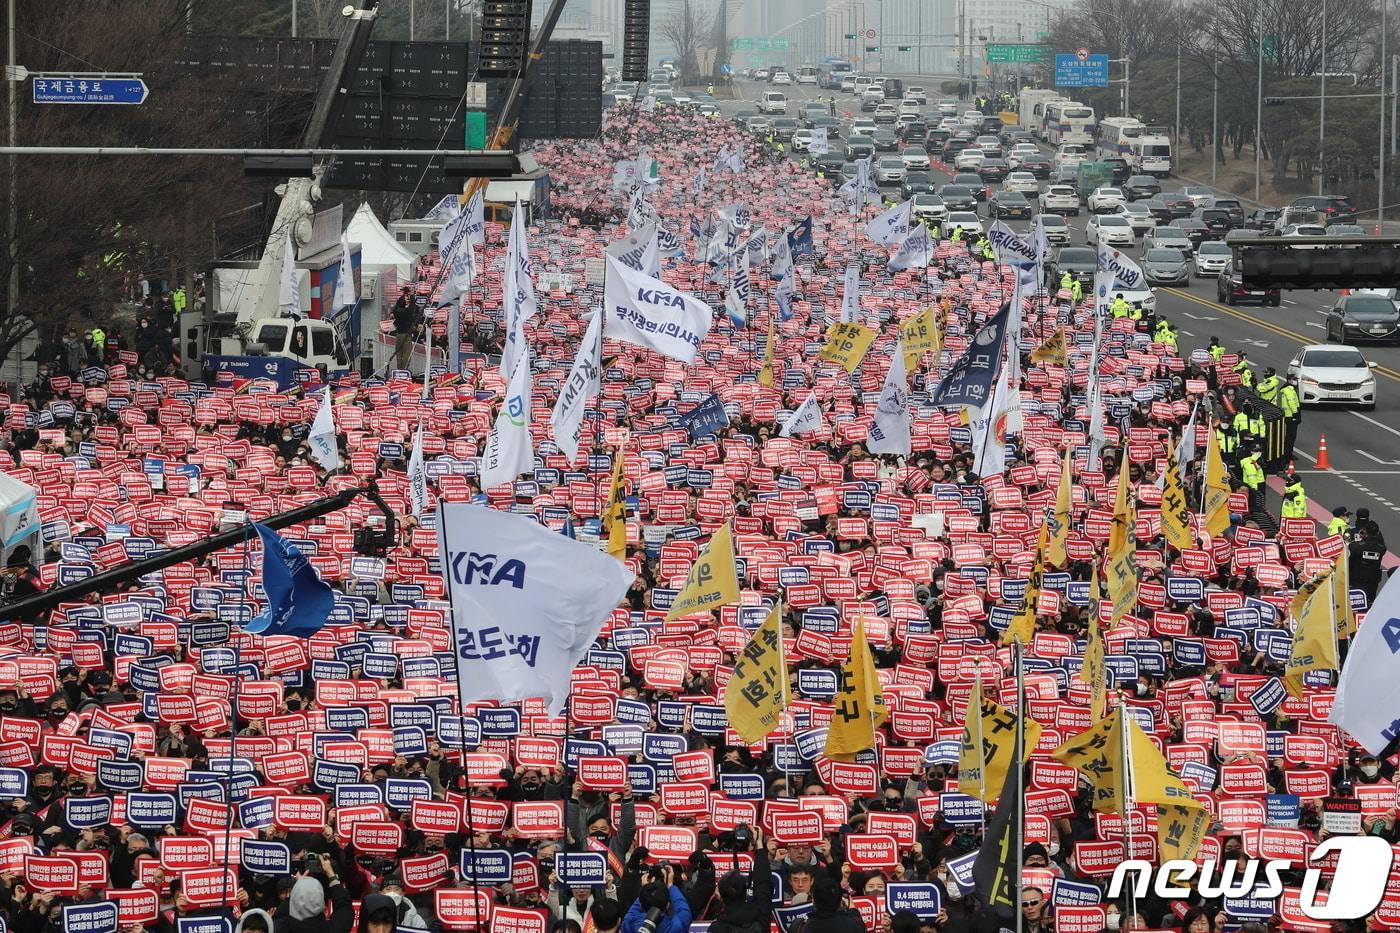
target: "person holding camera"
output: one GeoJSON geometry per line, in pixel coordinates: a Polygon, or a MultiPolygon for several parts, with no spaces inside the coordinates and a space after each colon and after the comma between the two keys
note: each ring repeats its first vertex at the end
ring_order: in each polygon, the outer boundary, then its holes
{"type": "Polygon", "coordinates": [[[671,865],[663,863],[651,869],[646,883],[622,920],[620,933],[689,933],[693,917],[691,907],[685,894],[675,882],[675,870],[671,865]]]}
{"type": "Polygon", "coordinates": [[[741,823],[734,831],[734,852],[752,849],[754,856],[752,874],[747,878],[737,870],[726,873],[717,883],[722,912],[710,925],[710,933],[765,933],[771,924],[773,886],[770,859],[761,831],[741,823]],[[752,896],[748,893],[751,884],[752,896]]]}

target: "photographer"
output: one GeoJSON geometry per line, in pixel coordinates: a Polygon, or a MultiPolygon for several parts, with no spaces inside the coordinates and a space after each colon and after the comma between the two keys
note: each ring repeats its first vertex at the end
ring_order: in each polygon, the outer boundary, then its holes
{"type": "Polygon", "coordinates": [[[709,933],[765,933],[769,928],[772,915],[773,883],[769,855],[760,830],[754,829],[741,823],[733,832],[733,850],[737,852],[751,849],[755,855],[752,872],[748,879],[738,870],[727,873],[717,882],[722,912],[711,924],[709,933]],[[748,893],[751,885],[752,897],[748,893]]]}
{"type": "Polygon", "coordinates": [[[649,880],[643,887],[637,899],[630,907],[621,924],[621,933],[688,933],[693,917],[690,905],[684,893],[675,883],[675,869],[670,865],[662,864],[649,871],[649,880]]]}
{"type": "Polygon", "coordinates": [[[813,885],[812,896],[814,908],[804,929],[804,933],[866,933],[865,925],[858,912],[848,907],[839,884],[831,878],[821,878],[813,885]]]}

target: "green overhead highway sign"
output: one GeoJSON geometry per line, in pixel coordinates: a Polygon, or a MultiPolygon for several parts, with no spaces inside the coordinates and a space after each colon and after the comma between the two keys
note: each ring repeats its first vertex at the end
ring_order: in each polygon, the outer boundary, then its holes
{"type": "Polygon", "coordinates": [[[731,47],[733,51],[753,51],[753,40],[746,38],[734,38],[731,47]]]}
{"type": "Polygon", "coordinates": [[[991,43],[986,46],[986,60],[989,64],[1032,63],[1047,61],[1047,51],[1045,46],[1026,44],[1001,44],[991,43]]]}

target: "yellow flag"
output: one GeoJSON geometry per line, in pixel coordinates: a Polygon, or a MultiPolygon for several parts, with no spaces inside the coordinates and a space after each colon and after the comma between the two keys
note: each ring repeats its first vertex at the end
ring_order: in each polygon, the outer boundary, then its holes
{"type": "Polygon", "coordinates": [[[1216,432],[1212,430],[1207,432],[1206,468],[1204,480],[1203,513],[1206,530],[1211,536],[1218,536],[1229,530],[1231,525],[1229,506],[1230,485],[1229,478],[1220,450],[1216,432]]]}
{"type": "Polygon", "coordinates": [[[876,337],[876,331],[871,328],[852,323],[836,323],[829,329],[826,343],[820,353],[820,359],[839,363],[849,374],[857,368],[876,337]]]}
{"type": "Polygon", "coordinates": [[[604,514],[604,524],[608,542],[608,553],[621,561],[626,559],[627,536],[625,509],[625,483],[623,477],[623,453],[620,447],[614,454],[614,467],[607,508],[604,514]]]}
{"type": "Polygon", "coordinates": [[[874,732],[888,720],[888,710],[884,702],[870,647],[865,635],[862,621],[858,618],[853,629],[850,659],[841,667],[839,687],[835,699],[835,709],[828,733],[824,754],[833,760],[852,761],[858,753],[875,747],[874,732]]]}
{"type": "MultiPolygon", "coordinates": [[[[1015,744],[1017,727],[1017,714],[981,694],[979,677],[976,690],[970,700],[960,751],[958,788],[960,792],[989,802],[1001,794],[1013,757],[1024,761],[1027,753],[1016,756],[1015,744]],[[973,708],[980,698],[980,712],[974,715],[973,708]]],[[[1034,749],[1039,740],[1042,726],[1028,717],[1025,722],[1025,743],[1028,750],[1034,749]]]]}
{"type": "Polygon", "coordinates": [[[1122,715],[1129,732],[1129,753],[1132,775],[1131,799],[1134,804],[1156,804],[1158,808],[1158,840],[1162,860],[1176,859],[1191,860],[1209,828],[1209,813],[1194,797],[1180,778],[1171,772],[1164,757],[1134,719],[1122,715]]]}
{"type": "Polygon", "coordinates": [[[770,388],[774,385],[773,363],[775,348],[775,323],[771,313],[769,317],[768,335],[764,359],[757,377],[759,384],[770,388]]]}
{"type": "Polygon", "coordinates": [[[1354,610],[1351,605],[1349,594],[1350,585],[1349,580],[1348,551],[1342,550],[1334,562],[1333,591],[1333,616],[1336,627],[1337,637],[1342,640],[1356,635],[1357,625],[1354,610]]]}
{"type": "Polygon", "coordinates": [[[1090,721],[1100,719],[1106,712],[1107,683],[1105,661],[1105,650],[1099,623],[1100,602],[1102,597],[1097,565],[1092,566],[1089,594],[1088,635],[1083,663],[1078,674],[1079,679],[1091,688],[1090,721]]]}
{"type": "Polygon", "coordinates": [[[724,704],[729,721],[745,743],[753,744],[762,740],[778,727],[782,713],[789,703],[788,675],[783,649],[781,621],[781,604],[775,606],[737,658],[732,676],[724,687],[724,704]]]}
{"type": "Polygon", "coordinates": [[[1042,523],[1032,569],[1022,605],[1008,625],[1001,638],[1001,644],[1011,644],[1018,639],[1022,645],[1029,645],[1034,635],[1035,628],[1036,610],[1041,590],[1044,570],[1048,523],[1042,523]]]}
{"type": "Polygon", "coordinates": [[[901,336],[906,372],[913,373],[920,359],[928,352],[938,352],[942,345],[942,329],[935,317],[935,307],[931,304],[918,314],[906,320],[901,327],[901,336]]]}
{"type": "Polygon", "coordinates": [[[1335,572],[1335,566],[1328,568],[1300,587],[1291,605],[1291,614],[1295,625],[1291,655],[1286,667],[1283,681],[1290,694],[1297,698],[1303,696],[1303,674],[1313,670],[1334,670],[1338,668],[1336,649],[1336,633],[1333,621],[1335,572]]]}
{"type": "Polygon", "coordinates": [[[685,585],[674,601],[664,621],[739,603],[740,594],[736,571],[732,532],[730,524],[726,523],[714,535],[699,555],[690,572],[685,585]]]}
{"type": "Polygon", "coordinates": [[[1072,523],[1072,452],[1067,448],[1063,456],[1062,471],[1054,509],[1048,520],[1049,530],[1045,554],[1046,560],[1051,566],[1062,567],[1067,563],[1067,543],[1072,523]]]}
{"type": "Polygon", "coordinates": [[[1112,525],[1107,543],[1106,586],[1111,608],[1110,628],[1117,624],[1136,604],[1138,590],[1138,569],[1136,563],[1134,533],[1136,521],[1136,507],[1129,494],[1129,465],[1126,446],[1120,462],[1112,525]]]}
{"type": "Polygon", "coordinates": [[[1067,349],[1065,329],[1061,326],[1043,343],[1030,354],[1030,362],[1034,364],[1053,364],[1061,366],[1067,365],[1067,349]]]}
{"type": "Polygon", "coordinates": [[[1191,524],[1191,511],[1181,479],[1173,444],[1167,443],[1166,468],[1162,489],[1161,510],[1164,534],[1169,544],[1182,551],[1196,547],[1196,539],[1191,524]]]}
{"type": "Polygon", "coordinates": [[[1123,714],[1121,705],[1117,715],[1100,720],[1088,729],[1064,742],[1052,753],[1052,757],[1075,769],[1085,776],[1091,784],[1092,807],[1095,812],[1121,812],[1119,793],[1122,782],[1123,743],[1121,739],[1120,722],[1123,714]]]}

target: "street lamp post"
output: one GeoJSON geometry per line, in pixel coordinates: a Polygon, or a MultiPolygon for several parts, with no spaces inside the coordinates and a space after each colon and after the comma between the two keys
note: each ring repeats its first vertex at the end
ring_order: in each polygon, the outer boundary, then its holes
{"type": "Polygon", "coordinates": [[[1259,2],[1259,26],[1257,48],[1257,89],[1256,112],[1255,167],[1254,201],[1258,202],[1260,198],[1261,182],[1262,151],[1263,147],[1262,126],[1264,34],[1263,0],[1259,2]]]}

